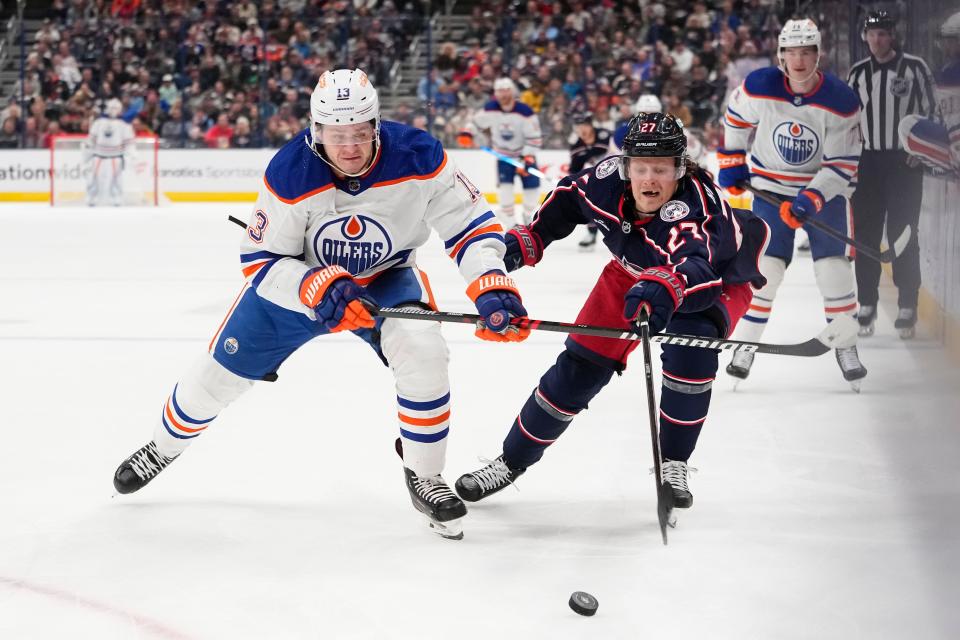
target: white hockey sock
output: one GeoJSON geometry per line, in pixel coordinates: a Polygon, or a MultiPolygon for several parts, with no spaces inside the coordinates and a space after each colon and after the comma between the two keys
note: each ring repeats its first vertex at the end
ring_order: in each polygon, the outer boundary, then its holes
{"type": "Polygon", "coordinates": [[[201,357],[175,386],[164,406],[161,417],[154,430],[154,440],[160,453],[170,457],[178,455],[211,424],[220,411],[253,385],[253,381],[242,378],[224,369],[208,353],[201,357]]]}
{"type": "Polygon", "coordinates": [[[823,297],[825,315],[828,322],[841,315],[856,316],[857,306],[852,265],[847,258],[838,256],[820,259],[814,262],[814,270],[817,283],[823,297]]]}
{"type": "Polygon", "coordinates": [[[516,223],[514,215],[515,207],[515,200],[513,184],[503,183],[498,186],[498,197],[500,216],[505,229],[509,229],[516,223]]]}
{"type": "Polygon", "coordinates": [[[531,189],[523,189],[523,204],[524,208],[523,219],[524,224],[528,225],[532,221],[533,217],[537,210],[539,205],[540,192],[539,188],[535,188],[531,189]]]}
{"type": "Polygon", "coordinates": [[[784,276],[786,264],[782,259],[764,255],[759,261],[760,271],[767,280],[767,285],[755,292],[748,311],[737,325],[734,336],[735,339],[755,342],[760,340],[772,312],[773,303],[784,276]]]}
{"type": "Polygon", "coordinates": [[[450,419],[450,398],[447,368],[449,356],[446,344],[440,332],[440,323],[425,323],[421,321],[389,319],[382,324],[381,348],[395,376],[398,408],[398,422],[403,448],[404,465],[419,476],[433,476],[443,472],[450,419]]]}

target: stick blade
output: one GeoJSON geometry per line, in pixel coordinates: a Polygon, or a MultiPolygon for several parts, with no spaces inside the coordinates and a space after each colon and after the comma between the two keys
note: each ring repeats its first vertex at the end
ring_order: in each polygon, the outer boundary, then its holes
{"type": "Polygon", "coordinates": [[[661,482],[657,488],[657,507],[658,519],[663,543],[666,547],[668,543],[667,528],[669,524],[670,515],[674,507],[674,497],[672,487],[667,483],[661,482]]]}
{"type": "Polygon", "coordinates": [[[845,315],[833,319],[822,332],[815,338],[829,349],[850,347],[855,345],[857,341],[857,335],[859,328],[858,322],[851,316],[845,315]]]}

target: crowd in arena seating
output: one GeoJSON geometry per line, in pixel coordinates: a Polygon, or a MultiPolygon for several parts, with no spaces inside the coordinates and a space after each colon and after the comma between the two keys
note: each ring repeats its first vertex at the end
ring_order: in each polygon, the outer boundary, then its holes
{"type": "MultiPolygon", "coordinates": [[[[165,146],[199,148],[281,146],[308,123],[310,94],[322,70],[343,67],[363,67],[383,93],[389,91],[391,64],[405,55],[413,38],[424,33],[424,16],[437,9],[425,1],[398,5],[399,0],[56,0],[26,57],[24,78],[25,109],[21,110],[19,86],[9,104],[0,105],[0,146],[44,147],[55,133],[84,133],[109,97],[121,98],[125,117],[139,134],[160,134],[165,146]]],[[[437,42],[431,72],[420,80],[415,96],[404,96],[383,116],[431,130],[447,144],[456,147],[459,133],[471,129],[474,114],[490,99],[494,79],[508,74],[541,120],[545,148],[567,148],[574,115],[590,112],[597,125],[612,128],[626,119],[639,96],[650,92],[660,97],[665,109],[703,132],[708,142],[719,135],[718,114],[728,92],[751,70],[771,63],[781,19],[772,0],[632,0],[527,0],[490,0],[474,4],[462,42],[437,42]]]]}

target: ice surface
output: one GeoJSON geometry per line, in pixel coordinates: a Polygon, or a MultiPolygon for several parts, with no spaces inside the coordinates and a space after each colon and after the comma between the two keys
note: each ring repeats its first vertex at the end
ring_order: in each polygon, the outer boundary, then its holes
{"type": "MultiPolygon", "coordinates": [[[[715,385],[712,410],[692,461],[694,502],[664,548],[658,539],[640,350],[624,376],[617,377],[519,485],[469,509],[461,543],[431,535],[410,505],[393,445],[397,429],[391,376],[366,346],[350,336],[325,337],[306,346],[281,368],[279,382],[260,384],[223,413],[215,425],[145,491],[112,498],[111,474],[121,460],[148,440],[161,408],[179,374],[203,351],[242,284],[236,248],[242,231],[225,221],[227,213],[246,216],[247,205],[163,209],[59,210],[20,205],[1,209],[0,348],[3,438],[0,442],[0,638],[414,638],[738,638],[956,638],[960,632],[960,428],[959,374],[933,340],[902,343],[894,333],[889,305],[881,309],[876,336],[861,342],[861,357],[870,372],[858,397],[842,379],[832,354],[815,359],[758,356],[752,375],[735,393],[723,372],[715,385]],[[595,618],[580,617],[566,606],[574,590],[590,591],[601,602],[595,618]]],[[[561,348],[563,335],[539,333],[522,345],[480,343],[466,325],[448,325],[454,407],[446,475],[449,482],[497,453],[514,414],[561,348]]],[[[571,321],[606,260],[605,252],[579,253],[575,236],[549,249],[542,265],[516,274],[533,317],[571,321]]],[[[820,332],[823,315],[809,260],[801,255],[787,273],[765,341],[802,341],[820,332]]],[[[453,265],[436,239],[419,252],[442,309],[473,311],[453,265]]]]}

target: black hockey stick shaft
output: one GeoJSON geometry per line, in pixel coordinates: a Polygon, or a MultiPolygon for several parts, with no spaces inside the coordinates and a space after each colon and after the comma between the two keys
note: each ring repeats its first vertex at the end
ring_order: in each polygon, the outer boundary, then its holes
{"type": "MultiPolygon", "coordinates": [[[[686,334],[658,334],[650,336],[650,342],[725,351],[739,351],[805,357],[815,357],[830,351],[840,326],[832,327],[832,322],[819,336],[801,343],[789,344],[775,344],[730,340],[686,334]]],[[[533,330],[640,341],[641,336],[636,332],[625,329],[524,318],[514,318],[511,322],[514,326],[533,330]]],[[[475,314],[434,311],[409,307],[401,308],[379,307],[370,307],[372,314],[385,318],[406,319],[459,323],[475,325],[483,320],[482,316],[475,314]]]]}
{"type": "Polygon", "coordinates": [[[246,228],[248,226],[247,223],[231,215],[228,215],[228,220],[238,225],[239,226],[246,228]]]}
{"type": "Polygon", "coordinates": [[[669,522],[670,514],[674,506],[672,487],[662,482],[662,464],[657,417],[657,404],[652,371],[652,360],[649,322],[645,309],[640,314],[641,337],[650,434],[654,467],[654,477],[657,500],[657,515],[663,544],[668,545],[667,527],[669,522]]]}
{"type": "MultiPolygon", "coordinates": [[[[904,231],[900,238],[887,250],[880,252],[848,236],[811,216],[803,218],[803,223],[820,231],[855,248],[860,254],[882,263],[891,262],[903,249],[909,241],[911,232],[909,225],[904,231]]],[[[740,185],[762,200],[778,208],[786,200],[768,192],[756,188],[746,183],[740,185]]]]}

